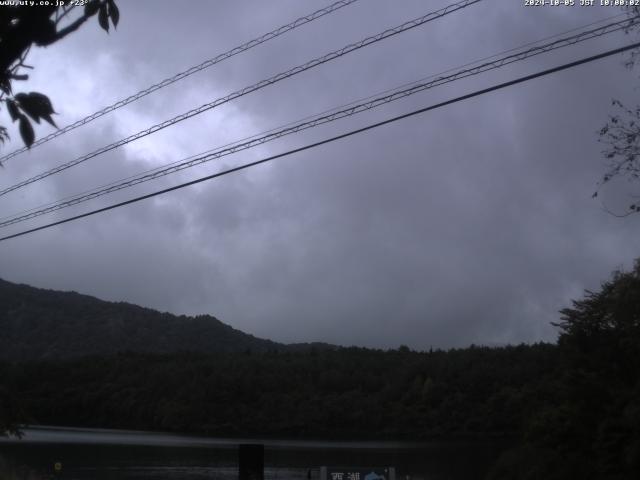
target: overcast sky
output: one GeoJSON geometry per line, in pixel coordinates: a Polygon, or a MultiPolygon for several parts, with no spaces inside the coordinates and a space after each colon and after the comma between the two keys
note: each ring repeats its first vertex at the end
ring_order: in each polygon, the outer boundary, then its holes
{"type": "MultiPolygon", "coordinates": [[[[619,220],[604,211],[600,200],[590,198],[606,166],[597,133],[613,110],[612,97],[634,105],[638,97],[639,74],[625,69],[620,55],[437,110],[255,168],[92,217],[0,243],[0,278],[44,288],[73,290],[108,300],[124,301],[179,314],[210,314],[245,332],[283,342],[325,341],[338,344],[388,348],[404,344],[416,349],[556,340],[556,313],[586,288],[596,289],[615,267],[629,267],[639,252],[640,215],[619,220]]],[[[234,141],[381,91],[620,13],[613,7],[524,7],[524,0],[487,0],[256,92],[1,198],[0,216],[9,215],[234,141]]],[[[165,78],[330,3],[326,1],[142,1],[118,2],[122,16],[117,30],[107,35],[94,19],[74,35],[46,49],[34,49],[27,60],[34,66],[30,81],[14,88],[49,94],[58,113],[55,119],[61,127],[165,78]]],[[[363,0],[199,73],[7,162],[0,174],[2,188],[337,48],[447,5],[448,1],[363,0]]],[[[1,231],[4,235],[297,147],[366,124],[630,42],[632,35],[616,34],[432,90],[368,113],[299,134],[1,231]]],[[[620,192],[624,183],[616,183],[601,196],[610,209],[620,209],[630,202],[620,192]]],[[[14,130],[4,153],[22,145],[14,130]]],[[[36,127],[38,137],[53,130],[48,125],[36,127]]],[[[3,108],[2,124],[10,124],[3,108]]]]}

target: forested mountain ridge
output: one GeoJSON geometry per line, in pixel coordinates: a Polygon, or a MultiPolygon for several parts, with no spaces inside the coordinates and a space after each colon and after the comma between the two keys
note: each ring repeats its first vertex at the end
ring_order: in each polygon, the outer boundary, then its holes
{"type": "Polygon", "coordinates": [[[615,271],[598,291],[586,291],[584,296],[559,312],[558,343],[427,351],[415,352],[405,346],[392,350],[287,346],[245,335],[210,317],[178,317],[131,305],[105,302],[73,293],[64,294],[0,282],[0,355],[27,356],[30,350],[41,355],[34,361],[3,361],[0,357],[0,432],[18,432],[22,423],[192,432],[217,436],[236,436],[373,439],[504,440],[514,447],[502,454],[487,477],[492,480],[572,479],[595,480],[627,480],[640,478],[640,259],[631,271],[615,271]],[[220,351],[195,352],[195,347],[209,349],[228,342],[220,351]],[[83,351],[93,354],[79,358],[56,358],[83,351]],[[175,349],[173,353],[156,353],[161,348],[175,349]],[[117,350],[130,352],[104,355],[117,350]]]}
{"type": "Polygon", "coordinates": [[[26,285],[13,283],[0,279],[0,359],[13,361],[59,359],[90,355],[109,355],[125,351],[160,354],[182,352],[216,353],[223,352],[263,351],[290,349],[305,349],[305,344],[287,345],[255,337],[235,329],[212,316],[202,315],[194,317],[178,316],[122,302],[110,302],[74,292],[63,292],[36,288],[26,285]]]}

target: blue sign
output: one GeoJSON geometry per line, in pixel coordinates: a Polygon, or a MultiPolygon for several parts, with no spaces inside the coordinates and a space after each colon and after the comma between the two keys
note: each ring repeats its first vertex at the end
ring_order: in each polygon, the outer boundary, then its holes
{"type": "Polygon", "coordinates": [[[320,467],[320,480],[395,480],[395,468],[391,467],[377,467],[373,468],[353,467],[320,467]]]}

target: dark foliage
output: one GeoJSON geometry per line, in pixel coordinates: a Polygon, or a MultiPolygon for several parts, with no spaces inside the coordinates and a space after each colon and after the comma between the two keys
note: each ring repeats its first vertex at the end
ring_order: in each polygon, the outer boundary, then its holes
{"type": "MultiPolygon", "coordinates": [[[[115,0],[90,0],[83,9],[74,8],[72,1],[65,5],[55,6],[55,2],[46,2],[51,5],[28,5],[6,6],[0,7],[0,101],[4,101],[11,120],[18,123],[18,129],[25,145],[29,147],[35,142],[35,133],[31,121],[38,123],[43,119],[52,125],[56,126],[51,116],[55,113],[52,103],[46,95],[36,92],[14,94],[13,82],[28,80],[28,75],[20,72],[34,67],[24,64],[31,46],[48,47],[75,31],[91,17],[98,14],[98,23],[105,31],[109,32],[109,19],[115,28],[121,18],[115,0]],[[72,21],[68,21],[69,17],[79,10],[83,12],[72,21]]],[[[9,137],[6,127],[0,125],[0,142],[4,143],[9,137]]]]}
{"type": "MultiPolygon", "coordinates": [[[[37,361],[14,361],[33,357],[15,350],[0,366],[0,428],[14,427],[21,421],[42,424],[178,431],[215,435],[390,439],[513,439],[515,447],[504,454],[490,473],[490,479],[640,479],[640,260],[631,272],[617,272],[596,292],[589,292],[561,312],[559,345],[540,344],[498,348],[475,347],[446,351],[415,352],[405,347],[389,351],[354,348],[330,348],[326,345],[289,347],[256,339],[255,348],[241,342],[242,348],[205,350],[212,353],[116,353],[141,329],[156,332],[145,337],[148,345],[165,333],[182,329],[207,337],[197,320],[171,316],[129,305],[108,303],[76,294],[64,294],[0,282],[0,320],[15,342],[18,330],[31,339],[20,348],[72,340],[70,325],[82,332],[78,338],[92,338],[82,327],[83,322],[98,330],[120,348],[108,348],[108,354],[63,359],[66,350],[60,343],[37,361]]],[[[204,324],[220,326],[222,334],[230,328],[207,316],[204,324]]],[[[223,342],[249,341],[238,331],[223,342]]],[[[183,351],[190,349],[185,338],[178,343],[183,351]]]]}
{"type": "Polygon", "coordinates": [[[573,302],[573,308],[562,309],[557,357],[561,367],[552,384],[542,384],[546,390],[555,392],[553,396],[548,396],[542,409],[533,411],[527,420],[522,445],[505,456],[494,472],[492,479],[576,478],[585,479],[629,479],[640,478],[640,261],[636,261],[634,269],[629,272],[615,272],[610,281],[604,283],[598,292],[587,291],[584,298],[573,302]]]}
{"type": "MultiPolygon", "coordinates": [[[[639,182],[640,175],[640,105],[633,108],[625,107],[620,101],[613,99],[612,106],[617,109],[617,113],[610,115],[608,121],[599,132],[600,140],[606,147],[603,153],[605,157],[609,162],[609,168],[603,176],[593,197],[598,196],[599,190],[615,178],[622,177],[632,182],[639,182]]],[[[640,25],[640,6],[627,6],[623,7],[631,21],[630,26],[626,29],[626,33],[635,33],[639,31],[640,25]]],[[[640,202],[634,199],[624,212],[613,215],[620,216],[625,216],[635,213],[640,213],[640,202]]],[[[637,64],[640,52],[635,48],[630,54],[625,63],[628,68],[633,69],[637,64]]]]}
{"type": "Polygon", "coordinates": [[[538,382],[554,373],[556,347],[541,344],[497,349],[483,348],[418,353],[406,350],[380,351],[357,348],[288,352],[155,355],[123,354],[112,357],[89,357],[65,361],[6,364],[2,367],[14,381],[11,386],[35,422],[46,424],[197,432],[213,435],[242,435],[375,439],[382,438],[404,438],[408,439],[513,437],[519,433],[527,411],[541,406],[536,395],[538,382]]]}

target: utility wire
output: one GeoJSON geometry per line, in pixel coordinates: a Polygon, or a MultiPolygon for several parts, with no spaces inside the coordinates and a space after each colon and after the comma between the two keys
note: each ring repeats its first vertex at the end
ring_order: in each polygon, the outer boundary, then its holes
{"type": "MultiPolygon", "coordinates": [[[[116,180],[107,184],[64,197],[54,201],[17,212],[13,214],[0,217],[0,222],[32,212],[92,193],[141,176],[161,170],[167,167],[186,162],[197,157],[202,156],[223,148],[268,134],[289,126],[344,108],[369,100],[381,95],[412,86],[424,81],[482,62],[544,42],[596,25],[601,24],[622,17],[629,17],[625,12],[597,20],[593,22],[533,41],[478,59],[414,81],[370,95],[336,107],[286,123],[277,127],[230,142],[191,156],[116,180]]],[[[54,210],[50,210],[39,214],[45,214],[54,210]]],[[[55,209],[66,208],[66,205],[55,209]]]]}
{"type": "Polygon", "coordinates": [[[531,46],[592,26],[604,23],[620,17],[627,17],[626,12],[603,18],[590,23],[530,42],[475,60],[417,80],[364,97],[360,98],[348,103],[311,115],[306,116],[271,129],[230,142],[185,158],[128,176],[100,186],[58,199],[54,201],[17,212],[13,214],[0,217],[0,222],[23,214],[29,213],[42,208],[52,206],[64,201],[76,198],[103,188],[163,169],[169,166],[175,165],[235,144],[256,138],[303,121],[311,119],[376,97],[391,92],[417,84],[426,80],[495,58],[531,46]]]}
{"type": "Polygon", "coordinates": [[[285,136],[360,113],[438,86],[505,66],[547,52],[572,45],[627,28],[637,20],[631,19],[613,23],[586,31],[545,44],[530,48],[525,51],[510,55],[444,76],[439,76],[432,81],[414,82],[407,88],[399,87],[389,94],[377,97],[370,97],[364,102],[358,104],[352,103],[347,107],[329,114],[311,117],[311,119],[287,126],[278,130],[273,130],[261,137],[250,137],[245,141],[240,141],[220,149],[189,157],[181,161],[113,183],[43,206],[0,219],[0,228],[15,224],[75,205],[164,176],[228,155],[266,143],[285,136]]]}
{"type": "Polygon", "coordinates": [[[463,0],[440,9],[369,37],[295,67],[208,103],[153,126],[66,163],[6,188],[0,190],[0,197],[10,192],[63,171],[99,155],[146,136],[179,122],[219,106],[240,97],[338,58],[357,50],[439,18],[467,7],[483,0],[463,0]]]}
{"type": "Polygon", "coordinates": [[[358,1],[359,0],[341,0],[324,8],[299,18],[288,24],[271,31],[232,49],[207,60],[199,64],[161,81],[124,99],[118,101],[104,108],[37,140],[29,147],[23,147],[1,157],[0,164],[20,154],[47,142],[59,136],[95,120],[111,112],[136,101],[154,92],[210,67],[227,59],[280,36],[288,32],[358,1]]]}
{"type": "MultiPolygon", "coordinates": [[[[520,53],[456,73],[447,77],[440,77],[436,81],[420,84],[420,82],[438,76],[433,75],[419,81],[413,82],[382,93],[395,91],[392,95],[376,98],[372,96],[362,100],[375,99],[357,106],[355,102],[329,110],[333,114],[318,118],[326,112],[306,118],[315,120],[296,124],[294,121],[284,127],[293,126],[293,128],[272,129],[260,138],[256,135],[225,145],[217,150],[210,150],[152,170],[50,203],[11,215],[0,219],[0,228],[31,219],[41,215],[74,205],[126,188],[148,181],[264,143],[280,137],[362,112],[405,97],[433,87],[493,69],[543,53],[627,28],[632,25],[633,20],[626,20],[588,31],[544,45],[539,46],[520,53]],[[336,112],[337,109],[354,105],[355,107],[336,112]],[[398,91],[408,85],[414,86],[402,91],[398,91]]],[[[558,34],[547,38],[556,38],[562,34],[558,34]]],[[[518,48],[541,42],[540,40],[518,48]]],[[[603,21],[598,21],[584,27],[592,25],[603,21]]],[[[494,55],[486,58],[493,58],[499,55],[494,55]]],[[[515,48],[506,52],[519,50],[515,48]]]]}
{"type": "Polygon", "coordinates": [[[640,41],[626,46],[614,49],[532,74],[521,77],[442,102],[432,105],[382,121],[291,150],[232,168],[171,187],[81,214],[6,236],[0,237],[0,241],[4,241],[38,231],[73,221],[134,203],[200,183],[277,159],[307,150],[377,128],[381,126],[475,97],[561,71],[640,47],[640,41]]]}
{"type": "MultiPolygon", "coordinates": [[[[559,33],[500,52],[460,66],[451,68],[437,74],[433,74],[415,81],[362,98],[322,112],[299,119],[261,133],[255,134],[179,160],[144,171],[116,181],[44,204],[9,215],[0,218],[0,227],[6,226],[20,222],[101,196],[106,194],[160,177],[165,169],[180,164],[185,164],[194,159],[204,156],[221,149],[263,136],[279,130],[356,104],[362,102],[373,99],[378,96],[416,85],[427,80],[491,59],[534,45],[595,25],[621,17],[627,17],[626,12],[595,21],[588,24],[559,33]],[[129,180],[135,180],[133,184],[129,184],[129,180]],[[154,174],[151,179],[149,174],[154,174]]],[[[596,33],[597,28],[589,32],[584,32],[580,34],[596,33]]],[[[610,24],[602,28],[608,28],[614,24],[610,24]]],[[[186,169],[194,165],[186,165],[186,169]]],[[[601,33],[611,33],[616,30],[601,33]]],[[[213,160],[208,158],[202,161],[213,160]]],[[[579,41],[590,39],[584,38],[579,41]]],[[[570,40],[565,38],[564,41],[570,40]]]]}
{"type": "Polygon", "coordinates": [[[260,133],[255,134],[227,143],[170,163],[158,166],[100,186],[58,199],[54,201],[17,212],[13,214],[0,217],[0,222],[24,214],[46,207],[52,206],[67,200],[74,199],[83,195],[138,177],[161,170],[167,167],[178,164],[232,145],[243,142],[316,117],[372,99],[378,96],[417,84],[426,80],[486,61],[531,46],[596,25],[604,23],[620,17],[628,17],[627,13],[622,13],[610,16],[549,36],[514,47],[446,70],[408,83],[357,99],[351,102],[311,115],[306,116],[260,133]]]}

